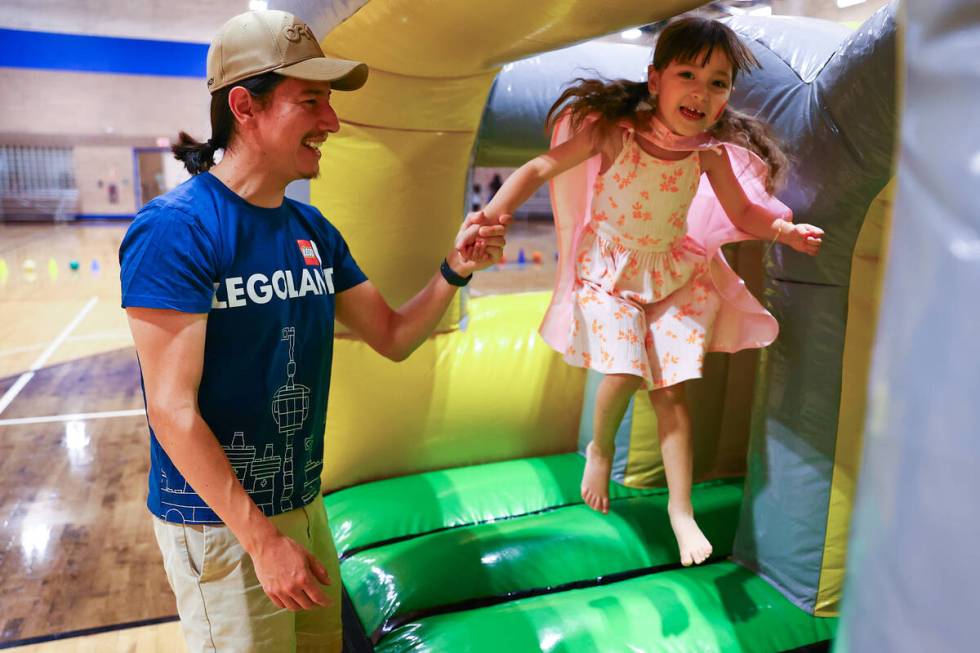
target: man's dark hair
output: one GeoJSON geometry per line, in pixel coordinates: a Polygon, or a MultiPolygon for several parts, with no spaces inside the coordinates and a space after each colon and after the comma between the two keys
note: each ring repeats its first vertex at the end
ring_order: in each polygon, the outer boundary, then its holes
{"type": "Polygon", "coordinates": [[[210,109],[212,136],[205,142],[199,142],[183,131],[179,132],[178,141],[171,149],[176,159],[182,162],[190,173],[195,175],[208,170],[215,164],[214,155],[217,150],[227,148],[234,134],[236,123],[229,105],[229,94],[234,87],[239,86],[244,88],[261,103],[266,101],[276,87],[287,78],[274,72],[269,72],[242,80],[217,91],[212,95],[210,109]]]}

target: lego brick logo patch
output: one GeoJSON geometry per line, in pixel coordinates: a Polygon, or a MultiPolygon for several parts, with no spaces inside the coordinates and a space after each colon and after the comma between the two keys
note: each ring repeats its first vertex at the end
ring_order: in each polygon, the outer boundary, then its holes
{"type": "Polygon", "coordinates": [[[313,242],[306,240],[297,240],[300,251],[304,258],[305,265],[312,265],[321,266],[321,261],[316,247],[313,242]]]}

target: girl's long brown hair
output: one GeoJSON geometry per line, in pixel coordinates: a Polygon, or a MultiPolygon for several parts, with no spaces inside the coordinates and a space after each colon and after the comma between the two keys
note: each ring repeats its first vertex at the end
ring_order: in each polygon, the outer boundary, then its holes
{"type": "MultiPolygon", "coordinates": [[[[643,130],[655,112],[655,98],[650,97],[647,83],[622,79],[612,80],[577,78],[571,87],[565,90],[548,112],[546,123],[549,130],[553,129],[559,117],[566,112],[570,113],[572,130],[577,131],[588,117],[597,116],[594,132],[597,144],[605,143],[616,134],[618,123],[624,119],[631,121],[637,130],[643,130]]],[[[732,63],[732,83],[740,71],[746,71],[759,66],[758,61],[733,30],[717,21],[696,16],[689,16],[670,23],[659,35],[652,64],[657,71],[662,71],[672,62],[708,61],[715,48],[719,48],[732,63]]],[[[719,140],[736,144],[756,153],[768,166],[770,172],[765,186],[770,193],[781,183],[789,165],[788,158],[766,124],[753,116],[726,107],[721,117],[709,132],[719,140]]]]}

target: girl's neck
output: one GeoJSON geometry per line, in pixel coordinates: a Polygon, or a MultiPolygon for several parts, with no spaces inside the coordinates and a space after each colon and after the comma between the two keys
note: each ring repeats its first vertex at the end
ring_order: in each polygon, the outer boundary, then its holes
{"type": "Polygon", "coordinates": [[[670,129],[664,121],[653,114],[643,129],[637,132],[637,139],[644,151],[658,158],[669,160],[677,160],[685,158],[693,151],[712,147],[716,142],[708,131],[689,136],[680,135],[670,129]]]}
{"type": "Polygon", "coordinates": [[[651,156],[661,160],[672,161],[681,160],[687,158],[691,153],[690,149],[686,151],[668,150],[660,147],[646,139],[642,138],[636,140],[638,146],[645,152],[651,156]]]}

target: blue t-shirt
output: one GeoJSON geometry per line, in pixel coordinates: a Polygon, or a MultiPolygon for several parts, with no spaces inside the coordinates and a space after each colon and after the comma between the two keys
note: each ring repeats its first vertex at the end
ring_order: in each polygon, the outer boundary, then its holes
{"type": "MultiPolygon", "coordinates": [[[[209,173],[202,173],[144,206],[120,244],[122,306],[170,309],[191,313],[208,313],[203,368],[198,397],[200,412],[225,451],[241,484],[268,517],[308,504],[319,496],[335,314],[335,295],[366,280],[338,230],[313,207],[286,198],[280,207],[272,209],[250,205],[209,173]]],[[[221,520],[191,488],[160,445],[150,423],[151,449],[148,508],[154,515],[170,522],[215,523],[221,520]]]]}

